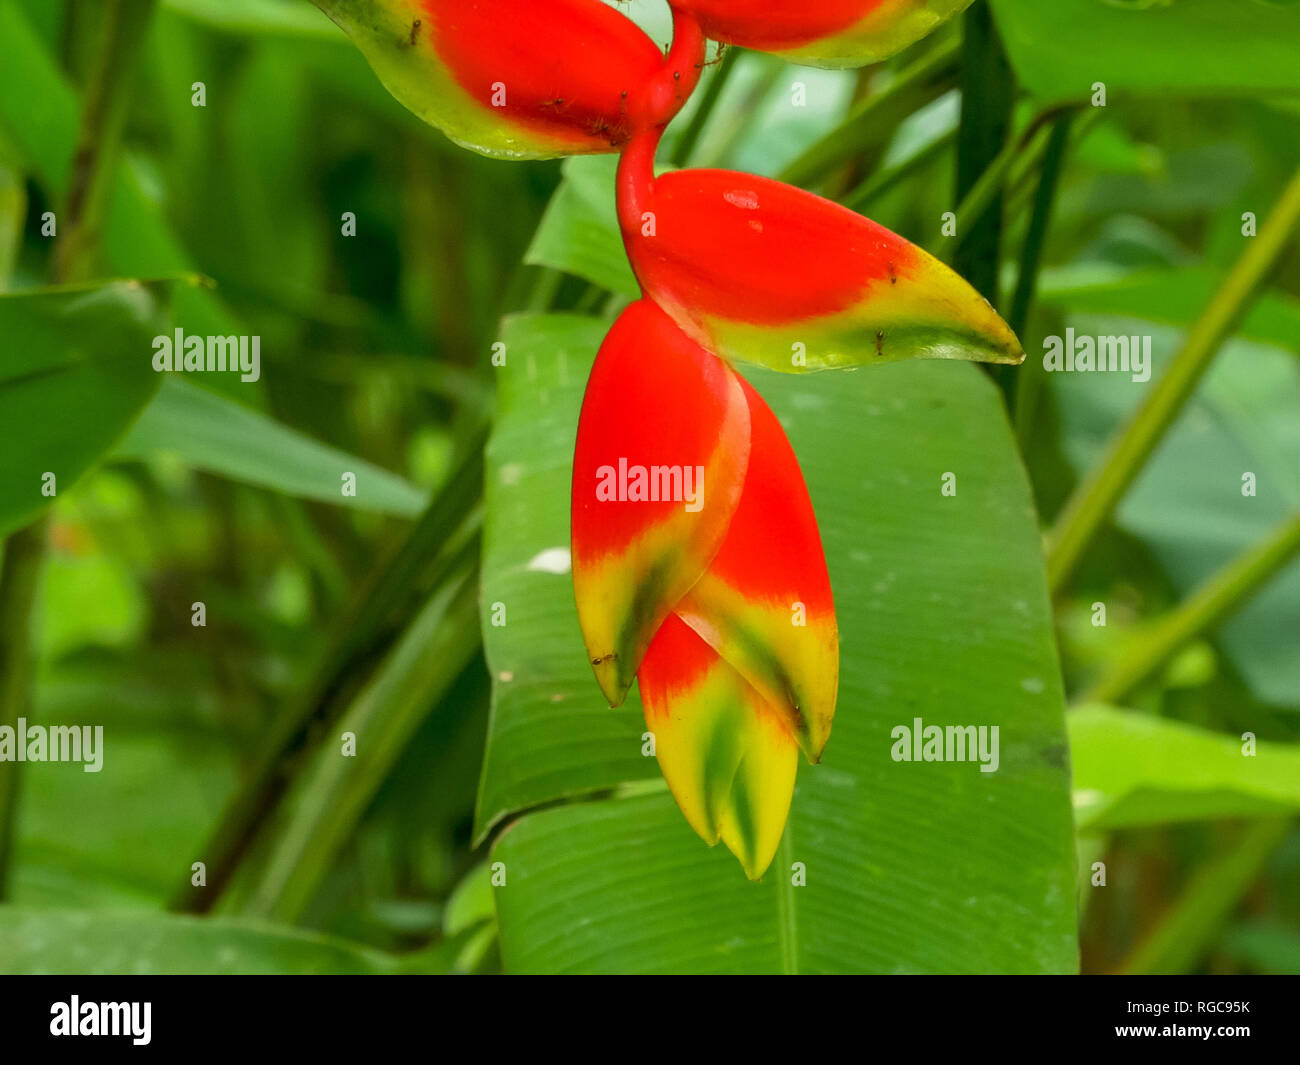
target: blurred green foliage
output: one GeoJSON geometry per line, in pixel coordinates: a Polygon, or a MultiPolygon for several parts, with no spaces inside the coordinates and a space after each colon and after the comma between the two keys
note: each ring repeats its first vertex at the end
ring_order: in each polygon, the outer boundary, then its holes
{"type": "MultiPolygon", "coordinates": [[[[63,212],[79,119],[104,15],[99,0],[0,0],[0,522],[6,532],[48,504],[50,541],[34,618],[38,656],[30,717],[45,723],[105,725],[105,772],[58,764],[23,767],[0,924],[0,971],[491,971],[500,968],[487,841],[473,837],[493,695],[474,617],[482,470],[473,464],[495,406],[491,350],[510,312],[560,310],[607,320],[634,290],[611,223],[609,159],[512,165],[464,153],[396,105],[343,35],[305,1],[159,0],[133,86],[93,277],[148,279],[148,290],[102,285],[69,321],[40,306],[55,242],[41,231],[46,211],[63,212]],[[166,293],[173,321],[190,333],[260,335],[264,374],[254,386],[214,373],[159,381],[67,357],[79,332],[128,340],[128,317],[143,293],[166,293]],[[345,722],[385,722],[362,739],[378,755],[347,783],[330,777],[345,722]],[[21,486],[66,443],[57,498],[41,501],[21,486]],[[227,852],[195,889],[191,866],[227,852]],[[355,497],[338,492],[340,469],[359,475],[355,497]]],[[[1226,24],[1209,0],[1164,5],[996,0],[990,5],[1019,83],[1016,134],[1047,104],[1088,101],[1094,81],[1109,81],[1109,101],[1076,120],[1053,205],[1019,382],[1040,377],[1032,420],[1019,428],[1022,459],[1045,528],[1146,386],[1114,374],[1042,374],[1043,338],[1066,332],[1152,335],[1155,378],[1242,249],[1244,213],[1264,219],[1300,159],[1299,5],[1245,0],[1226,24]]],[[[1189,644],[1118,709],[1071,710],[1083,970],[1300,972],[1300,839],[1294,769],[1300,738],[1300,565],[1294,560],[1216,630],[1189,644]],[[1239,755],[1243,732],[1259,738],[1258,763],[1239,755]]],[[[1055,632],[1067,698],[1087,690],[1195,587],[1300,507],[1300,253],[1293,244],[1265,295],[1224,350],[1056,604],[1055,632]],[[1242,473],[1256,474],[1257,495],[1241,495],[1242,473]]],[[[822,72],[744,52],[732,64],[687,162],[779,174],[868,105],[915,59],[952,43],[956,26],[877,70],[822,72]],[[807,106],[792,107],[792,82],[804,83],[807,106]]],[[[930,241],[952,203],[959,92],[939,84],[898,124],[854,126],[863,149],[816,182],[911,240],[930,241]]],[[[1001,242],[1003,303],[1014,287],[1039,175],[1028,151],[1010,169],[1001,242]]],[[[548,812],[504,846],[524,856],[548,825],[616,817],[607,802],[548,812]]],[[[527,967],[546,967],[544,927],[515,938],[527,967]]],[[[543,921],[557,912],[521,896],[501,913],[543,921]]],[[[663,5],[640,0],[629,8],[663,38],[663,5]]],[[[702,92],[669,132],[664,159],[693,120],[702,92]]],[[[653,821],[660,797],[623,799],[653,821]]],[[[520,783],[484,776],[485,796],[520,783]]]]}

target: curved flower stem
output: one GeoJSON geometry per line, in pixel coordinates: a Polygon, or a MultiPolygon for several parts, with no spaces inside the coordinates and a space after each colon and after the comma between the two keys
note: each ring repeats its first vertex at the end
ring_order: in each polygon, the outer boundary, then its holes
{"type": "Polygon", "coordinates": [[[624,233],[639,231],[643,224],[643,217],[650,211],[653,194],[655,157],[662,135],[662,129],[656,128],[637,133],[623,149],[619,160],[616,183],[616,203],[619,222],[624,233]]]}
{"type": "Polygon", "coordinates": [[[1247,246],[1189,333],[1177,355],[1121,429],[1112,438],[1104,454],[1067,501],[1049,537],[1047,561],[1049,588],[1054,595],[1062,591],[1095,535],[1139,473],[1181,411],[1224,341],[1233,333],[1262,289],[1300,224],[1300,169],[1296,171],[1255,238],[1249,238],[1247,246]]]}
{"type": "Polygon", "coordinates": [[[673,15],[673,40],[661,69],[628,106],[638,124],[638,130],[621,150],[617,174],[616,197],[617,214],[623,233],[639,231],[650,206],[654,182],[654,160],[664,130],[696,87],[703,68],[707,43],[699,24],[693,16],[674,8],[673,15]]]}

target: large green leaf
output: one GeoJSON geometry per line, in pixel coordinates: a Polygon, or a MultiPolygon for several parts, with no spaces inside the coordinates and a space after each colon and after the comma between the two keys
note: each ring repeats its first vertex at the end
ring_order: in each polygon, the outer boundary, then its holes
{"type": "Polygon", "coordinates": [[[482,591],[487,659],[494,683],[493,710],[476,813],[478,838],[507,813],[559,797],[587,793],[610,784],[658,772],[627,739],[641,733],[641,706],[635,692],[617,712],[601,701],[581,646],[570,580],[568,496],[574,437],[583,386],[606,324],[591,318],[555,315],[511,317],[505,322],[506,365],[499,370],[501,414],[488,448],[489,467],[485,488],[487,511],[482,591]],[[504,627],[491,624],[498,602],[504,609],[504,627]]]}
{"type": "Polygon", "coordinates": [[[1121,94],[1230,95],[1300,93],[1300,65],[1295,61],[1296,43],[1300,38],[1300,6],[1281,0],[990,0],[1015,72],[1033,94],[1044,100],[1088,100],[1097,81],[1106,84],[1109,105],[1121,94]]]}
{"type": "Polygon", "coordinates": [[[371,974],[395,971],[397,962],[384,954],[347,942],[268,923],[226,918],[201,919],[151,912],[109,914],[88,911],[42,910],[8,906],[0,908],[0,958],[7,974],[104,975],[163,974],[371,974]]]}
{"type": "Polygon", "coordinates": [[[160,454],[176,456],[192,467],[303,498],[405,516],[416,516],[426,504],[424,493],[399,476],[307,436],[256,411],[178,378],[167,377],[161,389],[115,452],[114,458],[144,458],[160,454]],[[342,474],[347,471],[356,475],[356,495],[342,495],[342,474]]]}
{"type": "Polygon", "coordinates": [[[166,330],[166,284],[116,280],[107,284],[44,289],[0,295],[0,336],[4,336],[5,354],[0,369],[0,422],[5,436],[4,455],[0,463],[0,535],[22,525],[69,487],[116,442],[159,384],[159,378],[152,368],[152,338],[166,330]]]}
{"type": "Polygon", "coordinates": [[[1101,706],[1090,706],[1070,711],[1068,722],[1074,778],[1076,818],[1081,829],[1100,830],[1186,820],[1268,815],[1300,810],[1300,747],[1257,740],[1250,755],[1241,738],[1216,734],[1191,725],[1101,706]]]}
{"type": "Polygon", "coordinates": [[[1075,967],[1073,854],[1062,703],[1036,524],[1025,479],[994,390],[979,372],[961,365],[905,364],[859,372],[790,378],[758,372],[752,378],[780,416],[801,459],[820,522],[840,616],[842,664],[838,715],[822,765],[801,765],[790,825],[775,863],[761,884],[750,884],[733,858],[700,842],[660,786],[657,765],[641,755],[643,724],[634,699],[616,711],[604,705],[584,658],[567,567],[570,462],[582,389],[604,325],[581,317],[517,317],[508,323],[499,420],[490,446],[483,573],[484,639],[494,683],[494,706],[479,803],[480,829],[508,813],[579,795],[595,799],[524,814],[503,832],[492,857],[506,864],[506,885],[496,889],[503,960],[514,971],[1066,971],[1075,967]],[[989,774],[971,763],[893,762],[891,730],[919,718],[932,725],[998,725],[1002,764],[989,774]],[[793,862],[805,863],[807,886],[791,885],[793,862]],[[956,474],[957,495],[941,494],[944,473],[956,474]],[[505,606],[504,625],[492,625],[493,602],[505,606]]]}

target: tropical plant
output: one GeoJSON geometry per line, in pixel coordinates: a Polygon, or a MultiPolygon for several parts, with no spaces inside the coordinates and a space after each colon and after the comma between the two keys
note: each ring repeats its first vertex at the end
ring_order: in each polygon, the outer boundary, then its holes
{"type": "Polygon", "coordinates": [[[102,769],[0,759],[0,967],[6,971],[709,972],[1300,971],[1297,602],[1297,232],[1300,8],[1275,2],[1056,0],[773,2],[319,0],[348,36],[303,0],[0,0],[0,533],[0,755],[60,726],[103,726],[102,769]],[[681,467],[682,499],[647,507],[619,468],[681,467]],[[258,371],[185,370],[186,343],[261,354],[258,371]],[[1127,372],[1083,372],[1081,337],[1126,340],[1127,372]],[[703,467],[704,492],[690,511],[685,473],[703,467]]]}

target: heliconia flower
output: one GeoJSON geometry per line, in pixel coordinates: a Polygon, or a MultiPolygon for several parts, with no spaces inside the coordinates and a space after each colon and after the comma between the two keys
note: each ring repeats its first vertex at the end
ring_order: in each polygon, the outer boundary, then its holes
{"type": "MultiPolygon", "coordinates": [[[[665,63],[665,57],[651,39],[629,18],[598,0],[315,0],[318,6],[350,35],[390,92],[411,111],[461,145],[485,154],[517,159],[615,151],[650,120],[666,123],[693,89],[700,74],[696,62],[665,63]]],[[[680,57],[685,54],[693,28],[702,55],[703,41],[691,19],[683,40],[673,42],[680,57]]]]}
{"type": "Polygon", "coordinates": [[[726,841],[752,878],[761,875],[775,851],[790,803],[799,746],[815,762],[830,733],[838,679],[838,636],[830,584],[813,508],[792,449],[777,418],[755,390],[724,362],[695,344],[654,304],[643,299],[625,310],[599,351],[584,398],[575,451],[572,509],[573,577],[582,632],[598,682],[612,704],[620,703],[635,675],[665,778],[689,822],[707,842],[726,841]]]}
{"type": "Polygon", "coordinates": [[[720,840],[736,855],[749,878],[758,879],[770,864],[781,839],[792,798],[798,759],[796,743],[781,715],[677,615],[670,615],[660,628],[641,667],[639,684],[647,725],[655,738],[656,755],[667,784],[690,825],[711,846],[720,840]]]}
{"type": "Polygon", "coordinates": [[[648,137],[635,139],[624,151],[619,174],[619,220],[631,262],[643,290],[699,344],[726,357],[788,371],[860,365],[920,357],[1019,363],[1024,356],[1018,340],[989,303],[955,272],[912,243],[848,209],[800,189],[763,177],[723,170],[683,170],[652,177],[653,141],[648,137]]]}
{"type": "Polygon", "coordinates": [[[822,66],[855,66],[884,60],[924,37],[946,20],[969,6],[972,0],[668,0],[675,9],[691,13],[698,19],[706,35],[716,40],[776,54],[793,61],[822,66]]]}
{"type": "Polygon", "coordinates": [[[650,643],[672,608],[699,579],[720,548],[739,501],[750,451],[750,411],[740,380],[728,366],[692,342],[652,302],[638,301],[627,308],[612,327],[595,360],[583,400],[574,459],[571,510],[573,583],[582,633],[597,680],[611,705],[621,705],[650,643]]]}

